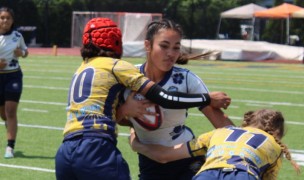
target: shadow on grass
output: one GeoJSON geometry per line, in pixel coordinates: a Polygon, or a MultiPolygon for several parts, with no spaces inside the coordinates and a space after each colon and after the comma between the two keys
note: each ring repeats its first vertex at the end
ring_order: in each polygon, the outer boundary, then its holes
{"type": "Polygon", "coordinates": [[[50,157],[33,155],[26,155],[21,151],[15,151],[14,156],[16,158],[20,158],[35,159],[55,159],[55,158],[54,156],[50,157]]]}

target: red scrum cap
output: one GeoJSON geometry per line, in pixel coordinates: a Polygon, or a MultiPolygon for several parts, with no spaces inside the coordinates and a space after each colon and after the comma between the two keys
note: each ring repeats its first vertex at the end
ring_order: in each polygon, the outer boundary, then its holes
{"type": "Polygon", "coordinates": [[[122,37],[120,29],[117,26],[111,19],[107,18],[93,18],[85,26],[82,39],[83,45],[88,45],[90,42],[96,46],[100,48],[104,48],[112,51],[116,53],[117,54],[122,54],[122,37]]]}

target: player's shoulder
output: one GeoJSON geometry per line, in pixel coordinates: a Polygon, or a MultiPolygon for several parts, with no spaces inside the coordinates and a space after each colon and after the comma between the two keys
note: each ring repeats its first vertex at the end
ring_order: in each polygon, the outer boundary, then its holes
{"type": "Polygon", "coordinates": [[[15,30],[14,31],[13,29],[12,34],[17,37],[22,37],[22,35],[19,31],[15,30]]]}
{"type": "Polygon", "coordinates": [[[180,73],[187,74],[189,76],[195,76],[196,78],[196,75],[190,70],[186,68],[175,66],[174,66],[172,70],[172,73],[180,73]]]}
{"type": "Polygon", "coordinates": [[[175,72],[183,72],[186,73],[191,71],[189,69],[177,66],[173,66],[172,71],[175,72]]]}

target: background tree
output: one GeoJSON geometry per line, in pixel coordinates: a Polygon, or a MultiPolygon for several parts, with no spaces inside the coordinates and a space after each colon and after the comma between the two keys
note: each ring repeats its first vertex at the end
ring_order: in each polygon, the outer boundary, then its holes
{"type": "MultiPolygon", "coordinates": [[[[185,32],[185,38],[192,39],[215,39],[221,12],[246,4],[252,3],[259,4],[265,0],[166,0],[100,0],[12,0],[0,0],[0,5],[10,7],[16,12],[16,26],[36,26],[37,30],[33,33],[27,32],[23,32],[26,42],[29,43],[32,37],[36,35],[37,43],[47,46],[51,46],[55,44],[64,47],[70,47],[72,20],[72,15],[73,11],[121,12],[163,13],[163,17],[172,19],[182,25],[185,32]]],[[[264,26],[262,26],[261,40],[277,43],[285,43],[285,33],[286,25],[285,20],[264,20],[264,26]]],[[[221,24],[221,33],[228,33],[230,39],[241,39],[241,34],[240,25],[248,23],[247,21],[237,19],[224,19],[221,24]]],[[[302,40],[304,40],[303,27],[303,19],[292,19],[290,28],[291,34],[298,34],[302,40]]],[[[304,0],[294,0],[295,4],[304,7],[304,0]]],[[[274,5],[282,4],[285,0],[275,0],[274,5]]]]}
{"type": "MultiPolygon", "coordinates": [[[[299,43],[298,41],[296,45],[303,46],[304,38],[304,18],[296,18],[292,19],[290,27],[291,29],[291,34],[298,35],[299,37],[299,43]]],[[[301,7],[304,7],[304,1],[302,0],[295,0],[294,4],[301,7]]]]}
{"type": "MultiPolygon", "coordinates": [[[[263,20],[265,28],[262,31],[262,36],[261,34],[262,40],[270,42],[282,44],[286,43],[286,20],[284,19],[266,19],[264,20],[263,20]]],[[[280,5],[284,3],[284,0],[275,0],[274,2],[274,6],[276,6],[280,5]]]]}

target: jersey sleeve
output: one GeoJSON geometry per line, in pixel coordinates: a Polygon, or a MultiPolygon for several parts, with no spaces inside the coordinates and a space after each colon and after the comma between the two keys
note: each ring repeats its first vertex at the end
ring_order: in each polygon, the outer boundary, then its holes
{"type": "Polygon", "coordinates": [[[193,157],[205,155],[207,152],[208,146],[209,148],[209,143],[211,138],[214,133],[214,131],[210,131],[210,132],[202,134],[197,138],[190,141],[188,141],[187,145],[189,152],[189,154],[193,157]]]}
{"type": "Polygon", "coordinates": [[[129,88],[134,91],[138,91],[144,87],[149,81],[149,79],[144,76],[144,75],[140,73],[139,69],[138,69],[132,64],[128,62],[121,60],[120,60],[114,65],[113,69],[113,73],[117,79],[119,83],[123,84],[125,87],[129,88]]]}
{"type": "Polygon", "coordinates": [[[19,44],[21,49],[24,50],[28,49],[27,48],[26,44],[22,35],[21,36],[20,40],[20,44],[19,44]]]}
{"type": "Polygon", "coordinates": [[[208,93],[209,91],[206,85],[201,78],[196,75],[190,71],[189,71],[187,75],[188,89],[189,93],[208,93]]]}
{"type": "MultiPolygon", "coordinates": [[[[209,93],[209,91],[206,85],[201,78],[196,75],[190,71],[187,74],[188,93],[194,94],[199,93],[209,93]]],[[[201,106],[197,108],[200,110],[202,109],[206,106],[201,106]]]]}

